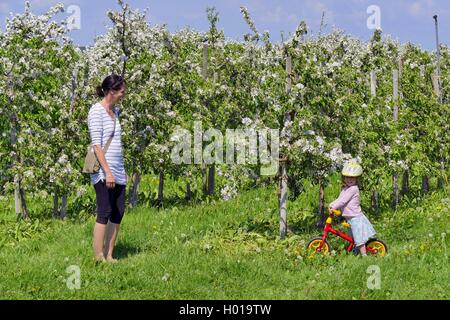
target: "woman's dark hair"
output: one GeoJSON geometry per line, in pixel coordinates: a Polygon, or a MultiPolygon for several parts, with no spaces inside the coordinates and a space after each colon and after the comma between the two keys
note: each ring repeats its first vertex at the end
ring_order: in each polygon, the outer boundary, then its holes
{"type": "Polygon", "coordinates": [[[97,87],[96,90],[98,96],[101,97],[105,97],[110,90],[120,90],[124,84],[124,81],[123,77],[115,74],[113,74],[108,76],[103,80],[102,85],[97,87]]]}

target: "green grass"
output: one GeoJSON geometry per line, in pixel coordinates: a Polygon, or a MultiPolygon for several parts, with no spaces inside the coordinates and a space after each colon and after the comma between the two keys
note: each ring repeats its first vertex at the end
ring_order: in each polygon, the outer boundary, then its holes
{"type": "MultiPolygon", "coordinates": [[[[420,201],[412,201],[395,211],[384,209],[379,218],[370,216],[380,237],[388,243],[390,253],[384,258],[362,258],[342,253],[343,242],[333,240],[332,245],[336,252],[329,256],[308,259],[305,250],[306,241],[321,231],[302,227],[309,216],[317,194],[311,189],[288,207],[288,218],[292,231],[285,240],[278,240],[278,209],[276,188],[250,190],[227,202],[217,201],[192,207],[172,206],[163,210],[141,207],[127,211],[116,247],[116,256],[121,260],[116,264],[94,264],[91,247],[92,231],[95,219],[90,215],[84,220],[76,219],[61,221],[44,219],[38,222],[16,224],[10,212],[0,215],[0,299],[450,299],[450,267],[448,253],[450,229],[449,219],[450,201],[448,188],[432,192],[420,201]],[[79,266],[81,274],[81,289],[70,290],[66,282],[74,274],[65,272],[70,265],[79,266]],[[381,288],[372,290],[366,285],[371,274],[367,269],[373,265],[379,266],[381,274],[381,288]]],[[[330,185],[327,202],[335,196],[339,189],[330,185]]]]}

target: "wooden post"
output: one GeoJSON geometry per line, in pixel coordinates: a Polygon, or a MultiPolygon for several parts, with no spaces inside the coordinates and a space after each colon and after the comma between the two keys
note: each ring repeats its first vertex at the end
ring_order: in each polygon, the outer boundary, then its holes
{"type": "MultiPolygon", "coordinates": [[[[287,230],[287,197],[288,187],[287,164],[287,159],[283,159],[280,163],[281,168],[280,169],[281,174],[280,193],[280,238],[283,239],[285,238],[287,230]]],[[[290,55],[286,59],[286,70],[287,76],[286,81],[286,85],[285,89],[287,94],[291,91],[292,83],[291,77],[292,71],[292,61],[290,55]]],[[[290,114],[289,112],[284,115],[284,123],[291,120],[290,118],[290,114]]]]}
{"type": "Polygon", "coordinates": [[[83,69],[83,86],[84,88],[88,87],[89,83],[89,74],[90,70],[89,61],[86,61],[85,66],[83,69]]]}
{"type": "MultiPolygon", "coordinates": [[[[399,110],[398,105],[398,98],[399,92],[398,88],[399,82],[399,71],[397,70],[393,70],[393,93],[394,107],[393,114],[395,123],[396,122],[398,122],[398,114],[399,110]]],[[[393,187],[392,203],[392,207],[395,208],[397,207],[399,202],[398,183],[398,174],[399,173],[395,172],[392,177],[393,187]]]]}
{"type": "MultiPolygon", "coordinates": [[[[436,41],[436,61],[437,69],[436,67],[437,83],[437,90],[440,91],[441,76],[440,59],[440,44],[439,40],[438,23],[438,17],[437,15],[433,16],[433,17],[435,21],[436,41]]],[[[442,103],[442,96],[439,94],[438,93],[439,102],[442,103]]]]}
{"type": "MultiPolygon", "coordinates": [[[[71,89],[70,106],[70,113],[72,116],[74,111],[75,105],[76,96],[77,82],[78,70],[74,69],[72,73],[71,89]]],[[[61,204],[61,209],[58,213],[58,203],[59,199],[57,198],[56,201],[56,210],[53,211],[54,217],[57,217],[61,219],[65,219],[67,211],[67,200],[68,196],[66,192],[62,195],[61,204]],[[57,214],[56,216],[54,215],[57,214]]],[[[55,197],[60,197],[59,196],[57,190],[55,193],[55,197]]],[[[54,201],[54,206],[55,204],[55,199],[54,201]]]]}
{"type": "Polygon", "coordinates": [[[205,79],[207,79],[208,65],[208,44],[205,43],[203,46],[203,56],[202,73],[202,77],[205,79]]]}
{"type": "MultiPolygon", "coordinates": [[[[438,98],[439,103],[442,103],[442,94],[440,88],[439,73],[438,75],[438,72],[433,75],[432,76],[432,81],[434,92],[438,98]]],[[[440,167],[442,175],[446,174],[445,173],[445,170],[444,159],[441,153],[440,163],[440,167]]],[[[438,178],[438,188],[443,188],[444,186],[444,180],[441,176],[439,177],[438,178]]]]}
{"type": "MultiPolygon", "coordinates": [[[[408,192],[409,182],[409,168],[408,168],[403,172],[402,181],[402,185],[400,193],[401,197],[405,196],[408,192]]],[[[400,81],[399,85],[400,89],[399,88],[400,93],[400,97],[403,98],[403,93],[402,89],[401,82],[403,67],[403,61],[400,57],[399,62],[399,77],[400,81]]],[[[424,66],[419,66],[422,67],[424,66]]]]}
{"type": "MultiPolygon", "coordinates": [[[[212,195],[214,194],[215,184],[215,163],[214,163],[209,166],[208,175],[208,195],[212,195]]],[[[213,79],[214,83],[217,83],[218,79],[218,75],[217,72],[214,71],[213,75],[213,79]]],[[[215,110],[211,110],[213,111],[213,125],[215,125],[215,110]]]]}
{"type": "Polygon", "coordinates": [[[67,194],[63,194],[62,196],[61,207],[60,217],[61,219],[65,219],[66,218],[67,210],[67,194]]]}
{"type": "MultiPolygon", "coordinates": [[[[422,193],[427,193],[429,189],[429,187],[428,176],[422,176],[422,189],[421,187],[422,193]]],[[[421,65],[420,68],[420,75],[422,79],[422,81],[424,81],[425,75],[425,66],[421,65]]]]}
{"type": "MultiPolygon", "coordinates": [[[[14,177],[14,188],[15,210],[16,216],[17,218],[21,217],[22,213],[22,206],[20,192],[20,178],[19,174],[15,174],[14,177]]],[[[14,153],[13,157],[13,161],[17,164],[18,160],[17,150],[16,131],[16,118],[14,114],[12,117],[11,125],[12,123],[11,138],[11,144],[13,147],[14,153]]]]}
{"type": "Polygon", "coordinates": [[[159,176],[158,196],[158,207],[161,207],[163,204],[163,199],[164,181],[164,173],[161,169],[159,176]]]}
{"type": "Polygon", "coordinates": [[[407,169],[403,174],[402,180],[402,184],[401,195],[403,196],[407,194],[408,193],[409,179],[409,172],[407,169]]]}
{"type": "Polygon", "coordinates": [[[125,75],[126,68],[126,64],[128,57],[128,51],[125,44],[126,23],[126,12],[128,8],[128,5],[125,5],[125,7],[122,7],[123,12],[122,13],[122,30],[121,38],[122,50],[124,55],[123,60],[123,65],[121,75],[124,79],[125,75]]]}
{"type": "Polygon", "coordinates": [[[208,195],[212,195],[214,194],[215,184],[215,165],[214,163],[209,166],[208,175],[208,195]]]}
{"type": "MultiPolygon", "coordinates": [[[[15,209],[16,217],[19,218],[29,219],[28,211],[26,207],[25,199],[25,195],[21,187],[21,178],[20,174],[15,174],[14,179],[14,189],[15,209]]],[[[18,126],[16,113],[13,110],[10,117],[11,127],[10,140],[13,151],[13,160],[14,166],[21,162],[19,154],[19,150],[17,144],[17,130],[18,126]]],[[[14,89],[14,85],[12,75],[12,70],[7,74],[8,88],[8,104],[12,107],[13,103],[14,89]]]]}
{"type": "Polygon", "coordinates": [[[284,159],[280,161],[281,178],[280,185],[280,198],[279,202],[280,210],[280,238],[283,239],[285,238],[287,230],[287,198],[288,180],[287,173],[286,160],[284,159]]]}
{"type": "Polygon", "coordinates": [[[75,92],[77,88],[77,82],[78,70],[76,69],[73,71],[72,78],[71,96],[70,103],[70,113],[73,114],[75,105],[75,96],[76,98],[75,92]]]}
{"type": "MultiPolygon", "coordinates": [[[[373,69],[370,73],[370,80],[371,96],[375,98],[377,89],[376,91],[377,83],[376,73],[373,69]]],[[[371,204],[373,209],[376,211],[378,211],[378,194],[377,190],[372,190],[371,204]]]]}
{"type": "Polygon", "coordinates": [[[192,197],[192,195],[191,186],[189,182],[187,183],[186,192],[186,201],[190,201],[192,197]]]}
{"type": "Polygon", "coordinates": [[[19,179],[19,181],[20,199],[22,207],[21,206],[22,212],[22,218],[25,220],[29,220],[30,218],[29,212],[27,208],[25,193],[24,189],[22,187],[21,189],[20,181],[19,179]]]}
{"type": "Polygon", "coordinates": [[[138,201],[138,190],[140,182],[140,173],[136,172],[132,174],[130,187],[129,190],[129,205],[130,207],[134,207],[137,205],[138,201]]]}
{"type": "MultiPolygon", "coordinates": [[[[208,44],[204,42],[203,49],[203,55],[202,72],[202,76],[205,81],[208,77],[208,44]]],[[[209,184],[208,186],[209,178],[209,171],[207,167],[207,166],[202,163],[201,165],[202,167],[202,173],[203,193],[206,195],[210,194],[209,193],[209,184]],[[208,172],[207,174],[205,173],[208,172]]]]}
{"type": "MultiPolygon", "coordinates": [[[[400,193],[402,197],[406,195],[408,193],[409,183],[409,168],[403,172],[402,183],[401,193],[400,193]]],[[[401,80],[402,69],[403,67],[403,60],[400,60],[399,70],[400,72],[399,76],[401,80]]],[[[424,66],[420,66],[420,70],[424,70],[424,66]]],[[[403,94],[401,90],[400,95],[402,98],[403,96],[403,94]]]]}
{"type": "Polygon", "coordinates": [[[379,203],[378,198],[378,192],[377,190],[373,190],[372,192],[371,201],[372,209],[376,211],[378,213],[379,206],[378,203],[379,203]]]}
{"type": "Polygon", "coordinates": [[[322,34],[322,30],[323,32],[324,25],[325,11],[322,11],[322,16],[320,25],[319,34],[319,38],[322,34]]]}
{"type": "Polygon", "coordinates": [[[371,96],[375,97],[376,95],[376,91],[377,81],[376,74],[374,70],[372,70],[370,74],[371,93],[371,96]]]}
{"type": "Polygon", "coordinates": [[[429,192],[429,180],[428,176],[423,176],[422,179],[422,193],[425,194],[429,192]]]}
{"type": "Polygon", "coordinates": [[[292,59],[289,55],[286,59],[286,72],[287,74],[285,90],[287,94],[288,93],[291,91],[292,85],[292,81],[291,77],[292,73],[292,59]]]}
{"type": "Polygon", "coordinates": [[[439,79],[437,74],[434,74],[430,77],[432,78],[433,90],[439,101],[440,101],[440,96],[441,96],[440,92],[439,83],[439,79]]]}
{"type": "Polygon", "coordinates": [[[58,211],[59,204],[59,200],[58,187],[56,187],[54,191],[53,202],[53,210],[52,215],[55,219],[59,217],[59,209],[58,211]]]}
{"type": "Polygon", "coordinates": [[[419,70],[421,78],[424,78],[425,76],[425,67],[424,65],[420,65],[419,70]]]}
{"type": "Polygon", "coordinates": [[[201,165],[202,169],[201,171],[202,177],[202,186],[203,194],[206,195],[208,194],[207,183],[208,176],[207,175],[207,166],[203,164],[201,165]]]}
{"type": "Polygon", "coordinates": [[[397,122],[398,120],[398,100],[399,92],[398,88],[399,76],[399,71],[397,70],[393,70],[393,90],[394,108],[393,113],[394,117],[394,121],[397,122]]]}
{"type": "Polygon", "coordinates": [[[318,213],[319,217],[318,220],[317,225],[319,228],[323,228],[325,219],[324,212],[325,208],[324,199],[325,201],[324,188],[324,183],[321,179],[319,182],[319,200],[318,213]]]}

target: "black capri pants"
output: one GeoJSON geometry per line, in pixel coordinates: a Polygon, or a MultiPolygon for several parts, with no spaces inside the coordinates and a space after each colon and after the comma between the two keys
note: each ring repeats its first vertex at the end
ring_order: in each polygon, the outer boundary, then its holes
{"type": "Polygon", "coordinates": [[[124,214],[125,208],[125,194],[126,186],[116,184],[114,188],[110,189],[107,188],[105,180],[102,179],[97,183],[94,186],[96,193],[97,213],[97,217],[96,222],[102,224],[107,224],[108,220],[116,224],[120,224],[122,220],[124,214]]]}

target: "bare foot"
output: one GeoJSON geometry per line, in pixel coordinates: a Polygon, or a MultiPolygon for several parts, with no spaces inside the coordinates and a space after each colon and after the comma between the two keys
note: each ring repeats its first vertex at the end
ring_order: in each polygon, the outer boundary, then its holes
{"type": "Polygon", "coordinates": [[[111,257],[107,257],[105,260],[107,261],[105,262],[113,263],[117,263],[118,261],[118,260],[111,257]]]}
{"type": "Polygon", "coordinates": [[[96,258],[95,256],[95,261],[98,262],[104,262],[107,260],[103,257],[105,256],[97,256],[96,258]]]}

